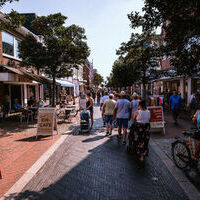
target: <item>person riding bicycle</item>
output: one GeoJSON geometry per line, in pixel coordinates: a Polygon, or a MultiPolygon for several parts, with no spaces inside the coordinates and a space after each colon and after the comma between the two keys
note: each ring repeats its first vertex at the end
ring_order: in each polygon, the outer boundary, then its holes
{"type": "Polygon", "coordinates": [[[200,106],[199,106],[196,112],[193,117],[193,123],[196,123],[198,131],[199,132],[198,137],[195,138],[195,147],[196,153],[195,151],[195,156],[200,157],[200,106]]]}

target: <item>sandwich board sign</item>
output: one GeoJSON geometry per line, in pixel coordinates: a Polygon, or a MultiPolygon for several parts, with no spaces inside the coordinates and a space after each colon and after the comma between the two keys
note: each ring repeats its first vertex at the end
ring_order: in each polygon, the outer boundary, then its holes
{"type": "Polygon", "coordinates": [[[38,119],[37,128],[36,139],[39,135],[44,136],[53,135],[54,130],[57,130],[56,113],[56,108],[44,107],[46,108],[39,108],[38,115],[38,119]]]}
{"type": "Polygon", "coordinates": [[[151,115],[150,124],[151,128],[162,128],[163,130],[164,136],[165,134],[165,124],[163,110],[162,106],[152,106],[148,107],[149,112],[150,110],[151,115]]]}

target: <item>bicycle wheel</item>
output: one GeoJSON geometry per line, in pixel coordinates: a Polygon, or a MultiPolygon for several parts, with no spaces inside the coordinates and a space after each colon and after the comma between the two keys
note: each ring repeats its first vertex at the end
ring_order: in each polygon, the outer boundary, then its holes
{"type": "Polygon", "coordinates": [[[178,141],[177,141],[172,144],[172,157],[176,166],[181,169],[185,169],[189,164],[191,160],[191,153],[189,149],[184,142],[178,141]]]}

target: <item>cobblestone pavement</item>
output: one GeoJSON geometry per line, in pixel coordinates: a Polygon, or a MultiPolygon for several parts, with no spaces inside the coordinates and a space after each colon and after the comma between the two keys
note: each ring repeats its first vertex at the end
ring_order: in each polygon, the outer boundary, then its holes
{"type": "MultiPolygon", "coordinates": [[[[179,123],[178,125],[174,125],[172,117],[170,113],[165,113],[165,121],[167,122],[166,129],[166,135],[164,136],[158,132],[153,132],[151,135],[154,141],[166,156],[172,160],[171,145],[175,140],[175,136],[178,136],[183,137],[182,132],[184,130],[189,130],[194,126],[191,121],[192,120],[186,119],[179,119],[179,123]]],[[[195,186],[200,192],[200,174],[195,171],[196,170],[191,169],[187,169],[185,172],[185,177],[186,175],[195,186]]],[[[198,169],[200,169],[200,164],[199,162],[198,169]]]]}
{"type": "Polygon", "coordinates": [[[70,135],[57,151],[54,154],[41,169],[33,179],[28,183],[20,194],[14,194],[6,199],[14,199],[18,200],[27,199],[40,199],[49,200],[53,199],[60,200],[68,199],[73,200],[91,200],[101,199],[104,200],[124,200],[128,199],[149,200],[160,200],[164,199],[183,200],[188,199],[183,191],[154,151],[150,148],[150,155],[146,160],[145,167],[141,168],[132,156],[126,154],[125,147],[116,139],[116,130],[114,135],[110,137],[105,137],[105,132],[102,131],[102,125],[99,112],[99,108],[96,108],[95,124],[94,131],[89,135],[77,135],[79,134],[70,135]]]}
{"type": "MultiPolygon", "coordinates": [[[[36,134],[36,124],[21,124],[18,122],[7,121],[3,123],[3,131],[0,130],[0,165],[3,178],[0,181],[0,197],[11,188],[11,187],[40,157],[44,152],[46,152],[49,147],[56,142],[60,135],[55,135],[52,139],[52,137],[41,138],[40,140],[36,140],[35,136],[36,134]]],[[[58,131],[60,134],[65,132],[70,129],[72,129],[72,124],[77,122],[79,120],[79,116],[75,117],[77,118],[72,118],[70,124],[69,121],[58,125],[58,131]]]]}

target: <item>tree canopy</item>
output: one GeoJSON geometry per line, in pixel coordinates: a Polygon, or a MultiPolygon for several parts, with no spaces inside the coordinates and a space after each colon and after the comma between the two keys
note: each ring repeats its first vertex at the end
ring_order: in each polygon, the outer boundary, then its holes
{"type": "Polygon", "coordinates": [[[132,28],[136,28],[141,27],[144,31],[149,30],[154,30],[159,27],[162,27],[163,38],[164,42],[163,54],[170,56],[171,61],[171,65],[177,69],[178,74],[191,75],[198,72],[199,70],[200,59],[199,55],[200,51],[200,12],[200,1],[196,0],[180,0],[175,2],[172,0],[145,0],[144,2],[143,13],[133,12],[130,14],[128,16],[131,21],[132,28]]]}
{"type": "Polygon", "coordinates": [[[60,13],[52,14],[51,15],[38,17],[32,22],[32,26],[35,31],[39,34],[40,40],[33,36],[29,35],[20,43],[19,48],[21,58],[23,58],[23,64],[34,66],[39,69],[40,67],[44,73],[53,79],[53,97],[52,101],[54,106],[55,79],[64,77],[69,76],[74,66],[83,62],[89,55],[89,49],[86,42],[85,30],[77,25],[72,25],[68,27],[64,26],[65,21],[67,18],[60,13]]]}
{"type": "MultiPolygon", "coordinates": [[[[25,17],[21,15],[14,10],[13,9],[10,13],[6,14],[4,14],[5,18],[5,21],[1,20],[0,23],[0,30],[11,30],[19,27],[25,23],[25,17]]],[[[6,3],[10,3],[15,2],[20,0],[0,0],[0,8],[2,8],[6,3]]]]}
{"type": "MultiPolygon", "coordinates": [[[[154,40],[155,41],[159,39],[155,34],[147,31],[145,31],[141,34],[132,34],[130,40],[121,44],[121,47],[117,50],[117,54],[119,58],[113,65],[111,77],[109,79],[109,85],[116,87],[124,87],[133,85],[134,82],[145,84],[152,78],[157,75],[159,64],[159,54],[158,50],[156,46],[152,44],[154,40]]],[[[144,95],[146,93],[144,90],[144,95]]]]}
{"type": "Polygon", "coordinates": [[[103,84],[104,79],[103,78],[99,73],[95,73],[94,76],[93,81],[93,83],[95,86],[99,86],[102,82],[103,84]]]}

